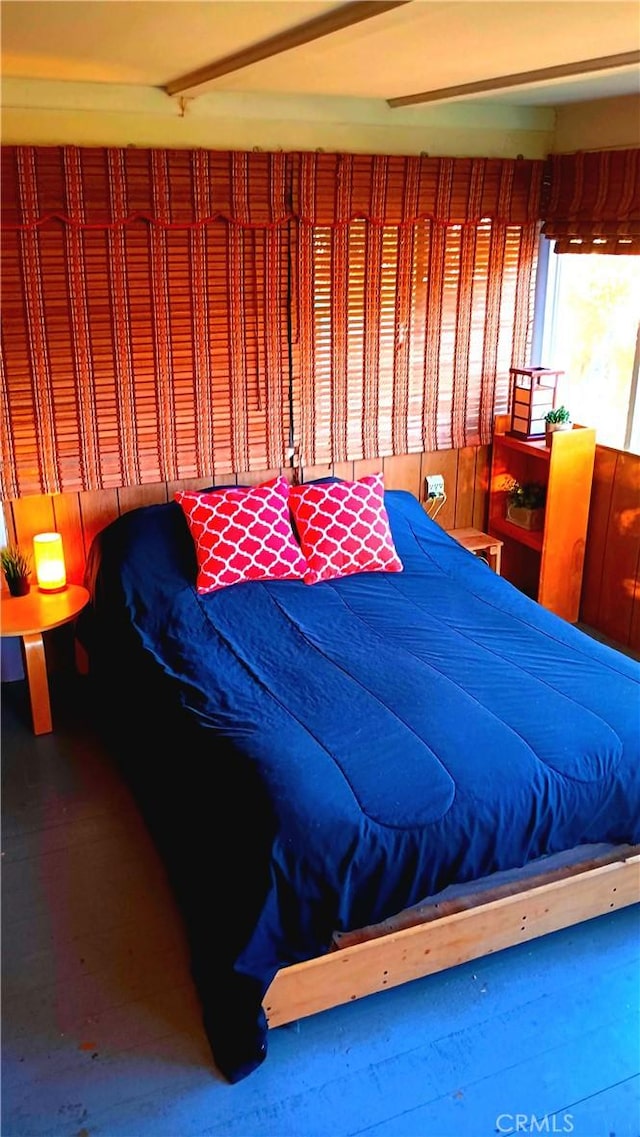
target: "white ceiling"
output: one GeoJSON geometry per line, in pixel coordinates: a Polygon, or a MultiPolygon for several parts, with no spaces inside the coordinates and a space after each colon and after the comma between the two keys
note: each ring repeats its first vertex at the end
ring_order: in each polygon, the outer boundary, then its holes
{"type": "MultiPolygon", "coordinates": [[[[625,0],[415,0],[350,27],[231,72],[185,93],[195,97],[213,91],[386,99],[640,50],[640,4],[625,0]]],[[[312,0],[4,0],[0,5],[1,65],[3,78],[13,78],[161,87],[185,74],[344,5],[312,0]]],[[[640,92],[640,68],[635,65],[570,78],[549,80],[472,96],[510,104],[551,105],[640,92]]]]}

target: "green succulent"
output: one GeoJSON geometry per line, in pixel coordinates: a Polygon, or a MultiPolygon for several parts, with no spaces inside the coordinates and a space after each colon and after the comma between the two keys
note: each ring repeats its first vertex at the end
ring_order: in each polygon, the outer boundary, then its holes
{"type": "Polygon", "coordinates": [[[17,545],[9,545],[0,549],[0,566],[5,576],[7,582],[16,581],[22,578],[28,578],[31,574],[31,559],[28,555],[23,553],[17,545]]]}
{"type": "Polygon", "coordinates": [[[552,424],[562,424],[570,422],[570,413],[567,408],[562,405],[560,407],[552,409],[545,414],[545,422],[552,424]]]}

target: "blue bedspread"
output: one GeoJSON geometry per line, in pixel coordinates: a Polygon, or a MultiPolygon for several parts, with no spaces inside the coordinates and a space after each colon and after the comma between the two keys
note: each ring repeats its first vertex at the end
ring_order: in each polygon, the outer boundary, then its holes
{"type": "Polygon", "coordinates": [[[146,706],[144,729],[154,720],[159,734],[145,766],[138,745],[136,762],[154,782],[162,769],[167,791],[159,832],[170,855],[178,840],[184,853],[176,879],[182,890],[207,1029],[219,1065],[232,1081],[247,1074],[265,1054],[265,1027],[259,1004],[278,967],[327,951],[332,933],[374,923],[456,881],[466,881],[586,842],[640,841],[640,665],[558,619],[499,578],[431,521],[411,494],[387,491],[386,503],[403,574],[363,574],[310,587],[300,582],[247,583],[198,597],[191,540],[178,505],[150,507],[124,516],[102,533],[89,562],[93,600],[83,631],[100,690],[109,686],[109,704],[146,706]]]}

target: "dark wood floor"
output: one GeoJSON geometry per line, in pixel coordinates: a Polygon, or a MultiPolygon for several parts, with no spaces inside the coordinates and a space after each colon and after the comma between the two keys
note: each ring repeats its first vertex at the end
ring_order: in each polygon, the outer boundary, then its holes
{"type": "Polygon", "coordinates": [[[572,1133],[580,1137],[637,1137],[640,1132],[640,920],[635,907],[272,1032],[267,1063],[247,1080],[231,1088],[216,1074],[201,1026],[197,1000],[190,979],[181,924],[160,862],[129,793],[85,714],[87,691],[80,679],[54,683],[54,733],[36,738],[31,733],[25,682],[2,685],[3,839],[3,988],[2,1137],[190,1137],[204,1134],[231,1137],[335,1137],[368,1133],[380,1137],[479,1137],[512,1132],[572,1133]]]}

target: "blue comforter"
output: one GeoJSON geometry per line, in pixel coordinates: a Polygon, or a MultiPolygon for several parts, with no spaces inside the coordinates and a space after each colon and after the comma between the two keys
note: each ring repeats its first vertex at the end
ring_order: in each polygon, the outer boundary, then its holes
{"type": "Polygon", "coordinates": [[[453,882],[467,881],[587,842],[640,841],[640,665],[588,637],[527,598],[441,531],[409,493],[387,491],[386,503],[403,573],[363,574],[312,586],[296,582],[247,583],[198,597],[192,542],[178,505],[149,507],[124,516],[99,536],[89,561],[93,600],[83,631],[99,688],[127,719],[134,704],[147,743],[134,745],[130,766],[144,772],[139,783],[164,782],[163,808],[156,810],[157,831],[169,858],[183,851],[174,879],[183,900],[205,1020],[217,1063],[231,1081],[247,1074],[264,1057],[266,1030],[260,1004],[279,967],[328,951],[332,933],[375,923],[453,882]],[[158,729],[151,747],[150,723],[158,729]]]}

